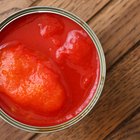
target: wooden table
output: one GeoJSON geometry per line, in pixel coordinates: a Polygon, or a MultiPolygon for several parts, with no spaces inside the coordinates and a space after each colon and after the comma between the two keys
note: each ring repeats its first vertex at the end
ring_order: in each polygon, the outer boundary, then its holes
{"type": "Polygon", "coordinates": [[[95,32],[99,38],[102,44],[105,53],[107,65],[107,76],[105,86],[102,95],[100,99],[96,105],[88,115],[81,121],[72,127],[62,131],[50,134],[35,134],[26,132],[15,128],[6,123],[2,120],[0,120],[0,140],[140,140],[140,0],[0,0],[0,21],[1,21],[8,16],[13,13],[24,8],[32,6],[50,6],[59,7],[74,13],[86,21],[89,25],[95,32]]]}

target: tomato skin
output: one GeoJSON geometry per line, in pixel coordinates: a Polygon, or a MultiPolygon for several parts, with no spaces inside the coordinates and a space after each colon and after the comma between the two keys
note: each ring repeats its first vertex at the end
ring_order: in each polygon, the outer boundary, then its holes
{"type": "Polygon", "coordinates": [[[34,52],[32,52],[20,44],[14,44],[9,47],[3,48],[0,52],[0,84],[3,89],[8,96],[14,101],[18,104],[19,104],[23,107],[29,107],[31,110],[41,112],[48,112],[55,111],[61,108],[63,104],[64,100],[65,97],[63,88],[61,84],[58,79],[58,75],[48,68],[49,64],[49,61],[44,60],[45,58],[40,57],[34,52]]]}
{"type": "Polygon", "coordinates": [[[64,29],[64,25],[63,24],[59,19],[54,16],[45,15],[40,18],[38,18],[38,24],[40,31],[40,35],[45,38],[48,38],[56,34],[58,34],[62,33],[64,29]]]}

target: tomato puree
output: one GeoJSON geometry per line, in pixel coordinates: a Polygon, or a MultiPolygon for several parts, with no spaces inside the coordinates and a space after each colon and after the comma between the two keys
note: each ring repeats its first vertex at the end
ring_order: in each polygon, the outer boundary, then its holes
{"type": "Polygon", "coordinates": [[[36,14],[32,14],[21,17],[17,19],[4,28],[0,33],[0,108],[13,118],[25,124],[36,126],[51,126],[63,123],[75,117],[88,105],[95,93],[99,82],[100,72],[100,66],[99,57],[94,43],[84,29],[72,20],[60,15],[49,13],[40,13],[36,14]]]}

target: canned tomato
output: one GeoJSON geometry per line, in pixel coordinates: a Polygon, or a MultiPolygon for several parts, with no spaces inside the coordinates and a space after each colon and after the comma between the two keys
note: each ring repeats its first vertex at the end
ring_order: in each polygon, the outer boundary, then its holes
{"type": "Polygon", "coordinates": [[[102,91],[105,79],[106,69],[104,54],[100,43],[96,35],[85,22],[76,16],[68,12],[61,9],[49,7],[33,7],[18,12],[5,19],[0,25],[0,108],[0,112],[1,118],[10,124],[21,129],[32,132],[45,133],[52,132],[64,129],[76,123],[86,116],[96,103],[102,91]]]}

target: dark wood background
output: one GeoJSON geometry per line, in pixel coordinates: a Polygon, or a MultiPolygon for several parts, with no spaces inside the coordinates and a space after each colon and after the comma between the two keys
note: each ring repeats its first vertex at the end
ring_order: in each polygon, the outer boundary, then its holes
{"type": "Polygon", "coordinates": [[[6,123],[0,118],[0,140],[140,140],[140,0],[0,0],[0,21],[7,17],[11,14],[17,11],[27,7],[36,6],[50,6],[59,7],[69,11],[77,15],[89,24],[89,25],[95,32],[99,38],[102,44],[105,53],[107,65],[107,76],[105,86],[101,97],[96,105],[88,115],[81,121],[72,127],[62,131],[50,134],[39,134],[29,133],[15,128],[6,123]]]}

